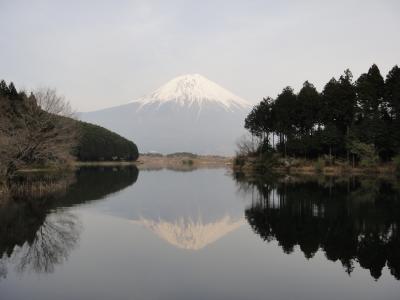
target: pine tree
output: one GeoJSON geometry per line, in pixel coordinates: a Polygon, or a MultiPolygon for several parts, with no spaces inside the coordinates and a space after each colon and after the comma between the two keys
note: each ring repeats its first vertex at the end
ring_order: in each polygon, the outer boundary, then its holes
{"type": "Polygon", "coordinates": [[[9,89],[5,81],[3,80],[1,80],[0,83],[0,96],[7,97],[9,96],[9,89]]]}
{"type": "Polygon", "coordinates": [[[323,107],[322,117],[325,124],[334,124],[336,127],[342,135],[346,135],[354,119],[356,108],[356,95],[352,81],[352,73],[347,69],[344,74],[337,81],[334,77],[328,82],[324,88],[322,95],[323,107]]]}
{"type": "Polygon", "coordinates": [[[9,86],[8,87],[9,91],[9,95],[8,95],[11,99],[15,99],[18,98],[18,93],[13,83],[14,82],[10,82],[9,86]]]}
{"type": "Polygon", "coordinates": [[[361,75],[356,82],[356,88],[358,99],[359,104],[361,108],[362,116],[364,118],[369,118],[373,119],[379,117],[380,110],[383,108],[384,84],[384,80],[378,68],[375,64],[371,66],[368,72],[361,75]]]}
{"type": "Polygon", "coordinates": [[[389,72],[386,78],[385,83],[385,92],[384,94],[386,104],[387,102],[390,117],[393,119],[400,119],[400,69],[396,64],[389,72]]]}
{"type": "Polygon", "coordinates": [[[319,94],[314,85],[306,81],[304,83],[302,88],[297,96],[297,110],[298,126],[301,133],[310,133],[314,127],[316,125],[320,123],[320,113],[322,105],[320,94],[319,94]]]}
{"type": "Polygon", "coordinates": [[[389,124],[386,133],[389,137],[388,145],[384,145],[391,149],[390,150],[389,154],[393,155],[400,152],[400,68],[396,65],[391,69],[386,78],[385,83],[385,94],[384,92],[385,103],[387,103],[387,107],[389,118],[388,122],[389,124]]]}
{"type": "Polygon", "coordinates": [[[383,155],[383,150],[387,142],[386,138],[387,132],[386,124],[383,117],[387,115],[386,107],[384,104],[384,98],[383,98],[385,89],[384,80],[380,73],[379,69],[374,63],[367,73],[362,74],[356,82],[356,87],[358,102],[360,109],[360,117],[358,121],[358,130],[360,141],[369,144],[373,144],[381,155],[383,155]]]}

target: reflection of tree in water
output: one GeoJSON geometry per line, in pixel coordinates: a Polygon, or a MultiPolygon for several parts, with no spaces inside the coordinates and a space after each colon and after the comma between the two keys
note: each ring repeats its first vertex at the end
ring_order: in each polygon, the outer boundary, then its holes
{"type": "Polygon", "coordinates": [[[107,195],[118,191],[131,185],[137,181],[138,171],[134,166],[127,168],[83,168],[77,171],[75,175],[62,176],[57,179],[53,176],[49,177],[30,178],[28,183],[22,179],[13,188],[14,193],[0,199],[0,279],[7,277],[7,264],[13,264],[19,272],[31,271],[40,272],[53,272],[56,265],[63,263],[78,242],[81,230],[81,225],[79,219],[67,209],[67,207],[103,198],[107,195]]]}
{"type": "Polygon", "coordinates": [[[7,251],[3,252],[0,258],[0,277],[6,278],[7,272],[7,264],[11,263],[15,265],[17,271],[22,272],[30,270],[43,273],[53,272],[54,266],[63,262],[77,243],[81,230],[81,226],[79,221],[76,216],[66,211],[58,211],[47,216],[42,224],[39,228],[36,227],[30,231],[30,235],[20,238],[21,242],[25,238],[26,241],[21,245],[14,243],[7,245],[7,241],[2,241],[6,246],[7,251]]]}
{"type": "Polygon", "coordinates": [[[4,278],[6,278],[7,274],[7,268],[5,262],[1,256],[0,258],[0,280],[4,278]]]}
{"type": "Polygon", "coordinates": [[[44,200],[35,198],[27,201],[11,199],[4,205],[0,209],[0,277],[6,278],[7,272],[7,265],[10,263],[15,265],[17,271],[22,272],[30,270],[37,272],[53,272],[55,265],[62,263],[67,257],[78,241],[81,230],[81,226],[77,217],[66,210],[62,209],[54,211],[49,210],[47,204],[51,199],[44,200]]]}
{"type": "Polygon", "coordinates": [[[12,259],[16,264],[17,269],[19,272],[23,272],[27,270],[32,270],[39,273],[49,273],[54,271],[54,266],[63,262],[77,243],[81,230],[81,226],[77,217],[68,211],[60,211],[48,216],[42,226],[37,231],[35,237],[31,243],[27,243],[14,251],[12,259]]]}
{"type": "Polygon", "coordinates": [[[387,265],[392,275],[400,281],[400,193],[395,181],[363,180],[354,178],[340,181],[332,177],[326,180],[314,181],[296,181],[284,180],[267,182],[260,180],[246,181],[241,183],[252,193],[252,202],[245,212],[246,218],[254,231],[267,241],[277,240],[285,253],[291,253],[297,244],[308,259],[312,258],[319,249],[324,251],[326,258],[333,261],[339,260],[349,274],[353,271],[355,262],[369,271],[376,280],[381,276],[383,268],[387,265]]]}

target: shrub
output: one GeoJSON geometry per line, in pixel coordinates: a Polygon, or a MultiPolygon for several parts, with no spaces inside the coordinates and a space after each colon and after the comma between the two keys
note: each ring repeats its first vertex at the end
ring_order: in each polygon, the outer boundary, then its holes
{"type": "Polygon", "coordinates": [[[267,153],[263,153],[259,158],[258,156],[255,167],[255,170],[261,172],[268,172],[270,171],[279,164],[279,161],[278,156],[271,152],[265,152],[267,153]]]}
{"type": "Polygon", "coordinates": [[[400,174],[400,155],[398,155],[394,157],[393,160],[396,172],[399,174],[400,174]]]}
{"type": "Polygon", "coordinates": [[[360,162],[360,166],[365,167],[374,167],[378,164],[379,160],[379,158],[376,152],[374,145],[370,144],[363,143],[359,141],[351,141],[348,146],[348,149],[352,154],[357,156],[360,162]]]}
{"type": "Polygon", "coordinates": [[[323,170],[325,166],[326,162],[324,158],[318,158],[318,160],[314,163],[314,167],[317,173],[322,173],[323,170]]]}
{"type": "Polygon", "coordinates": [[[245,161],[246,161],[245,157],[241,155],[237,155],[234,160],[234,165],[239,167],[243,167],[245,165],[245,161]]]}
{"type": "Polygon", "coordinates": [[[185,165],[192,166],[194,163],[195,162],[191,159],[187,159],[189,160],[184,160],[181,162],[185,165]]]}

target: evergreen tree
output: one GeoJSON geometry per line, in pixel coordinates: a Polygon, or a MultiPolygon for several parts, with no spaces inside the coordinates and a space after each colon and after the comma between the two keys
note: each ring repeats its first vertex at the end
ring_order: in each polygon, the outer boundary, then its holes
{"type": "Polygon", "coordinates": [[[1,80],[0,83],[0,96],[7,97],[8,97],[9,93],[9,89],[5,81],[3,80],[1,80]]]}
{"type": "Polygon", "coordinates": [[[315,125],[320,124],[320,120],[321,118],[320,113],[322,106],[321,96],[320,95],[314,86],[314,85],[306,81],[304,84],[297,97],[297,110],[298,126],[301,133],[310,133],[313,129],[315,125]]]}
{"type": "Polygon", "coordinates": [[[10,82],[9,87],[8,85],[9,93],[8,95],[10,99],[14,99],[18,98],[18,93],[13,83],[14,82],[10,82]]]}
{"type": "Polygon", "coordinates": [[[333,123],[344,136],[353,122],[356,108],[356,95],[354,87],[352,83],[352,73],[347,69],[344,74],[337,80],[333,78],[325,86],[322,94],[323,98],[323,110],[322,114],[324,123],[333,123]]]}
{"type": "Polygon", "coordinates": [[[391,69],[386,78],[385,83],[385,94],[384,92],[385,103],[387,103],[387,109],[389,117],[388,123],[389,123],[386,134],[389,134],[389,144],[390,152],[389,152],[392,156],[396,153],[400,153],[400,68],[396,65],[391,69]]]}
{"type": "Polygon", "coordinates": [[[371,153],[378,153],[382,160],[389,160],[395,155],[400,153],[400,69],[397,65],[391,70],[384,81],[377,66],[373,64],[368,72],[360,76],[354,84],[352,80],[352,74],[348,69],[338,79],[332,78],[325,86],[320,95],[312,84],[306,81],[297,96],[290,87],[285,87],[275,100],[267,97],[255,107],[245,120],[245,128],[249,130],[252,135],[262,139],[264,145],[270,143],[270,137],[278,136],[279,140],[277,147],[278,152],[292,156],[317,157],[323,154],[335,155],[350,160],[350,152],[360,162],[362,157],[356,153],[354,145],[362,145],[363,149],[369,149],[371,153]]]}
{"type": "Polygon", "coordinates": [[[368,72],[361,75],[356,82],[356,88],[358,99],[358,103],[361,109],[362,118],[370,118],[374,119],[379,117],[379,113],[382,108],[383,104],[384,86],[384,80],[380,73],[379,68],[375,64],[371,66],[368,72]]]}
{"type": "Polygon", "coordinates": [[[369,144],[373,144],[376,148],[381,156],[382,157],[387,155],[385,149],[389,141],[387,137],[388,124],[385,121],[385,117],[388,116],[387,105],[385,105],[383,96],[384,96],[385,87],[384,80],[380,73],[379,69],[374,63],[367,73],[362,74],[356,82],[356,87],[358,102],[360,109],[360,113],[358,122],[358,133],[360,141],[369,144]]]}
{"type": "Polygon", "coordinates": [[[285,87],[275,100],[274,107],[275,112],[278,117],[276,121],[277,122],[276,127],[277,131],[280,135],[281,143],[285,137],[287,138],[294,133],[294,127],[297,121],[296,114],[296,105],[297,99],[291,87],[285,87]]]}
{"type": "Polygon", "coordinates": [[[384,91],[385,102],[388,106],[389,116],[390,114],[391,119],[400,119],[400,69],[396,64],[389,72],[386,78],[385,83],[385,93],[384,91]]]}

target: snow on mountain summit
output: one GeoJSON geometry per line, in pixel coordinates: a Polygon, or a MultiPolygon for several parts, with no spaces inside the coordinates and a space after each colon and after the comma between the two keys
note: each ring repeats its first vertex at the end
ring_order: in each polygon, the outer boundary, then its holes
{"type": "Polygon", "coordinates": [[[216,104],[222,107],[226,110],[245,109],[250,107],[250,103],[227,90],[217,84],[198,74],[191,74],[177,77],[171,80],[147,96],[140,98],[131,102],[140,103],[141,107],[151,104],[155,104],[160,106],[166,103],[174,103],[183,106],[196,106],[201,108],[205,105],[216,104]]]}
{"type": "Polygon", "coordinates": [[[165,154],[176,152],[189,152],[201,154],[233,155],[236,148],[236,141],[245,131],[243,124],[244,119],[251,109],[251,104],[215,83],[198,74],[180,76],[173,79],[152,93],[146,96],[126,104],[83,114],[81,119],[108,128],[123,136],[135,141],[140,148],[142,153],[153,151],[165,154]]]}

